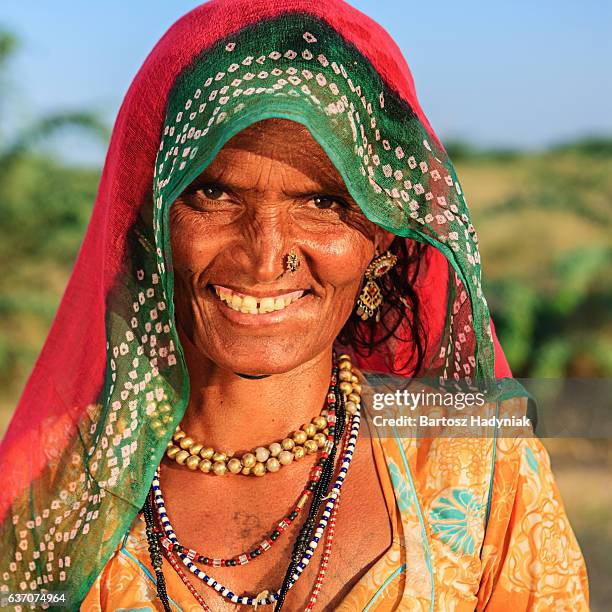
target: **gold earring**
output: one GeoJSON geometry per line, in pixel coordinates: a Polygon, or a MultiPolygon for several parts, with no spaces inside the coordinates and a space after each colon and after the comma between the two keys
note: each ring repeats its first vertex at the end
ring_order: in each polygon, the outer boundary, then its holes
{"type": "Polygon", "coordinates": [[[286,265],[286,270],[291,273],[295,272],[299,268],[300,262],[297,254],[293,248],[287,256],[286,265]]]}
{"type": "Polygon", "coordinates": [[[383,301],[383,295],[379,285],[375,280],[388,272],[397,263],[397,256],[388,251],[383,254],[375,256],[366,269],[365,274],[366,282],[357,300],[357,314],[363,320],[368,320],[376,311],[376,321],[380,321],[380,307],[383,301]]]}

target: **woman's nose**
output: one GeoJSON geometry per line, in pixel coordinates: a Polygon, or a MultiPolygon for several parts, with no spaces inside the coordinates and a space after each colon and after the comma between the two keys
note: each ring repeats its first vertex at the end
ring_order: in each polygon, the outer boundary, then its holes
{"type": "Polygon", "coordinates": [[[246,228],[246,252],[249,262],[250,271],[254,281],[260,283],[272,282],[277,279],[283,274],[285,267],[285,254],[291,249],[290,222],[287,215],[274,211],[267,211],[253,216],[246,228]]]}

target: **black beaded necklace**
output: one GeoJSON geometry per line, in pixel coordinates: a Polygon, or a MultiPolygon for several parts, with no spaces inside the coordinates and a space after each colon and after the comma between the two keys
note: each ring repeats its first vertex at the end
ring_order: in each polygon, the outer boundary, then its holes
{"type": "Polygon", "coordinates": [[[143,507],[143,513],[146,525],[146,532],[150,557],[151,561],[156,577],[156,583],[157,593],[164,608],[164,612],[172,612],[166,589],[165,580],[162,569],[162,557],[161,546],[159,540],[160,534],[155,529],[153,514],[150,499],[150,491],[143,507]]]}
{"type": "Polygon", "coordinates": [[[285,575],[274,610],[274,612],[278,612],[282,609],[294,572],[304,553],[315,527],[316,514],[328,492],[333,474],[336,452],[344,431],[346,423],[346,416],[344,396],[340,391],[339,369],[336,365],[333,370],[336,381],[334,392],[336,399],[336,412],[337,418],[332,449],[327,458],[323,460],[322,473],[314,492],[307,519],[302,527],[294,545],[290,562],[285,575]]]}
{"type": "MultiPolygon", "coordinates": [[[[334,431],[333,445],[326,459],[320,459],[322,470],[320,478],[314,491],[307,518],[300,531],[294,544],[289,565],[285,574],[276,604],[273,612],[279,612],[282,608],[296,567],[303,556],[314,529],[317,513],[324,499],[327,495],[333,474],[337,448],[344,432],[346,423],[346,413],[344,395],[340,390],[339,369],[336,364],[332,371],[335,378],[334,393],[336,400],[336,413],[337,419],[334,431]]],[[[162,569],[162,554],[159,540],[162,534],[156,530],[150,498],[151,492],[148,493],[143,508],[150,559],[156,576],[156,582],[157,594],[164,608],[164,612],[172,612],[166,588],[165,580],[162,569]]]]}

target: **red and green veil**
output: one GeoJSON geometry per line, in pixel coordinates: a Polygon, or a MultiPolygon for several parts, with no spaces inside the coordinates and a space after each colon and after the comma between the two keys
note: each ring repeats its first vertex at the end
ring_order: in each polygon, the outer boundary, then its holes
{"type": "MultiPolygon", "coordinates": [[[[354,199],[369,219],[404,239],[424,244],[423,264],[415,283],[427,336],[426,362],[419,376],[473,382],[512,376],[495,336],[481,283],[481,270],[477,236],[455,169],[418,104],[411,74],[396,44],[378,24],[344,2],[301,0],[215,0],[197,8],[176,22],[157,44],[134,79],[117,116],[91,219],[73,272],[48,337],[25,388],[0,449],[0,470],[3,480],[0,496],[0,587],[10,591],[37,590],[66,591],[75,607],[80,603],[143,504],[155,470],[187,404],[189,384],[185,360],[174,322],[172,261],[169,243],[168,212],[173,201],[210,161],[229,138],[252,123],[271,117],[283,117],[305,125],[338,169],[354,199]]],[[[371,357],[355,357],[361,371],[390,372],[406,361],[414,348],[409,337],[405,341],[391,340],[371,357]]]]}

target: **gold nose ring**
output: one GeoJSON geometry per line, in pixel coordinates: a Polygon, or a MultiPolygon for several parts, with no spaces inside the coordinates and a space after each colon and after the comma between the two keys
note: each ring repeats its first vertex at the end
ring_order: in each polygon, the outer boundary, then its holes
{"type": "Polygon", "coordinates": [[[300,262],[297,253],[293,250],[287,255],[286,262],[285,266],[287,271],[291,273],[295,272],[299,268],[300,262]]]}

